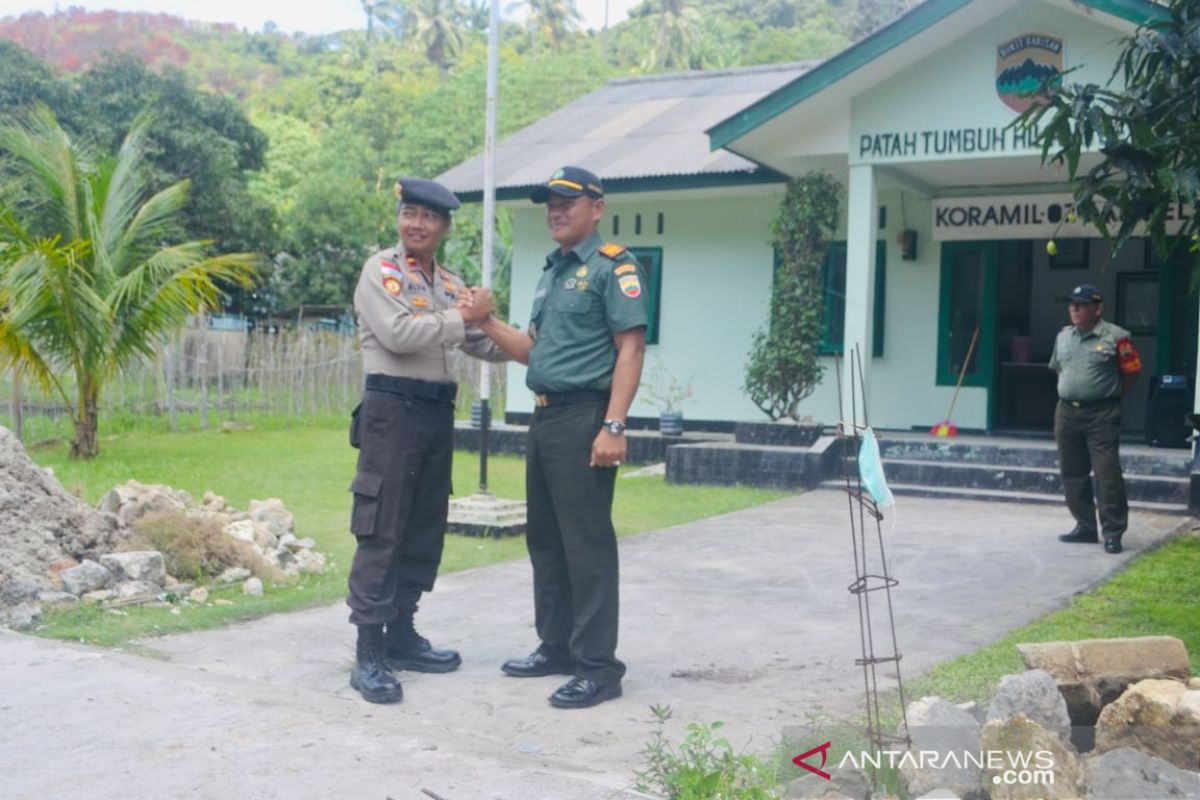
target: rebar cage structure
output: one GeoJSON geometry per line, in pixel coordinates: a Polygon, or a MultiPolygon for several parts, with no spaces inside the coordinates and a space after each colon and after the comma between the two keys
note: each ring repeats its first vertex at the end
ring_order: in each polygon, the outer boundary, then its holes
{"type": "MultiPolygon", "coordinates": [[[[857,599],[862,656],[854,661],[863,671],[866,712],[866,735],[870,744],[879,751],[898,746],[911,747],[900,666],[902,656],[898,648],[891,590],[900,583],[890,573],[886,553],[882,525],[884,514],[873,496],[865,490],[858,466],[858,457],[869,427],[868,406],[860,351],[857,346],[850,354],[848,366],[851,378],[848,409],[844,401],[840,359],[837,363],[839,422],[837,428],[848,507],[856,579],[847,588],[857,599]],[[885,685],[890,675],[880,674],[889,663],[893,668],[901,722],[896,734],[885,732],[883,725],[887,716],[881,707],[881,676],[885,685]]],[[[878,789],[877,775],[872,769],[871,778],[878,789]]],[[[882,691],[888,695],[886,684],[882,691]]]]}

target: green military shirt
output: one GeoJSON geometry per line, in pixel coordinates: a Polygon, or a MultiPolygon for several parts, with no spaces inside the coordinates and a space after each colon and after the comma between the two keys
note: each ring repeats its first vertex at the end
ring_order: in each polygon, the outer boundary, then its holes
{"type": "Polygon", "coordinates": [[[643,269],[634,257],[619,245],[605,245],[598,234],[594,234],[567,253],[557,250],[550,254],[535,292],[529,329],[534,342],[530,351],[526,385],[535,392],[557,392],[579,390],[610,390],[616,357],[613,334],[648,325],[647,285],[643,269]]]}
{"type": "Polygon", "coordinates": [[[1127,330],[1101,319],[1092,331],[1084,333],[1073,325],[1065,326],[1057,336],[1049,366],[1058,373],[1057,391],[1060,399],[1082,403],[1090,403],[1121,397],[1121,374],[1137,374],[1141,369],[1140,361],[1130,341],[1127,330]]]}

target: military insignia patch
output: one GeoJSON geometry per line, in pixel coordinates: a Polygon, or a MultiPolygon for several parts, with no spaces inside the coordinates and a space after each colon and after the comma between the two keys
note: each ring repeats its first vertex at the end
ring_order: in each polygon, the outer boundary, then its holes
{"type": "Polygon", "coordinates": [[[636,273],[637,267],[633,263],[628,263],[618,267],[614,270],[614,274],[618,275],[618,276],[631,273],[636,273]]]}
{"type": "Polygon", "coordinates": [[[575,288],[577,284],[577,279],[573,278],[570,278],[565,281],[564,286],[565,289],[570,290],[575,288]]]}
{"type": "Polygon", "coordinates": [[[580,278],[583,278],[587,276],[589,271],[587,266],[583,265],[577,269],[575,275],[580,278]]]}
{"type": "Polygon", "coordinates": [[[579,280],[575,288],[579,291],[586,291],[589,285],[589,282],[585,280],[579,280]]]}
{"type": "Polygon", "coordinates": [[[390,262],[382,261],[381,264],[381,272],[384,278],[390,277],[397,279],[404,279],[404,274],[398,267],[398,266],[390,262]]]}
{"type": "Polygon", "coordinates": [[[428,307],[429,303],[429,298],[419,295],[412,298],[410,301],[413,306],[420,308],[428,307]]]}
{"type": "Polygon", "coordinates": [[[640,296],[641,292],[640,281],[636,275],[627,275],[619,278],[619,287],[624,295],[633,298],[640,296]]]}
{"type": "Polygon", "coordinates": [[[599,252],[606,257],[615,260],[625,253],[626,249],[621,245],[614,243],[606,243],[599,248],[599,252]]]}
{"type": "Polygon", "coordinates": [[[392,276],[388,276],[383,278],[383,286],[388,292],[394,296],[398,296],[402,294],[403,288],[400,280],[392,276]]]}
{"type": "Polygon", "coordinates": [[[1129,339],[1122,339],[1117,343],[1118,360],[1120,371],[1126,374],[1136,374],[1141,372],[1142,366],[1139,355],[1129,339]]]}

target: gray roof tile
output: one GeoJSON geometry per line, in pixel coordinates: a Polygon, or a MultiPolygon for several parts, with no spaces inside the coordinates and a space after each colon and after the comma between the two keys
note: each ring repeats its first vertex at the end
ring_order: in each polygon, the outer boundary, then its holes
{"type": "MultiPolygon", "coordinates": [[[[542,183],[561,165],[574,164],[586,167],[607,180],[754,171],[756,164],[730,152],[710,150],[705,130],[814,67],[819,62],[800,62],[737,69],[672,73],[614,80],[517,132],[497,145],[497,189],[529,187],[542,183]]],[[[466,194],[483,190],[483,158],[480,154],[443,173],[437,179],[453,191],[466,194]]]]}

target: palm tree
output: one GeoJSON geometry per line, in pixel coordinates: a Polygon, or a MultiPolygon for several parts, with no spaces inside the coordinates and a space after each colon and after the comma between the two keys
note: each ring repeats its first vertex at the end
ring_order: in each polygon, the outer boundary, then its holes
{"type": "Polygon", "coordinates": [[[414,37],[424,47],[426,58],[444,72],[448,67],[450,61],[461,47],[462,41],[458,21],[461,17],[456,0],[412,0],[407,6],[407,15],[414,37]]]}
{"type": "Polygon", "coordinates": [[[71,456],[89,458],[98,454],[97,429],[99,399],[106,380],[137,358],[153,356],[162,336],[181,327],[188,314],[218,307],[220,284],[252,285],[256,258],[248,253],[207,257],[208,241],[168,244],[181,229],[180,216],[190,184],[186,179],[151,194],[148,187],[145,148],[149,118],[138,120],[115,156],[97,157],[69,138],[49,111],[40,107],[16,121],[0,124],[0,151],[7,154],[1,169],[6,178],[0,198],[0,371],[11,369],[60,395],[71,414],[75,430],[71,456]]]}
{"type": "Polygon", "coordinates": [[[528,25],[532,36],[539,32],[544,33],[550,42],[553,49],[559,51],[569,32],[580,28],[584,20],[573,0],[526,0],[529,8],[528,25]]]}
{"type": "Polygon", "coordinates": [[[657,39],[655,51],[648,55],[646,66],[669,69],[689,66],[691,54],[699,36],[698,26],[700,17],[699,11],[686,0],[657,0],[658,12],[654,15],[657,19],[657,39]]]}

